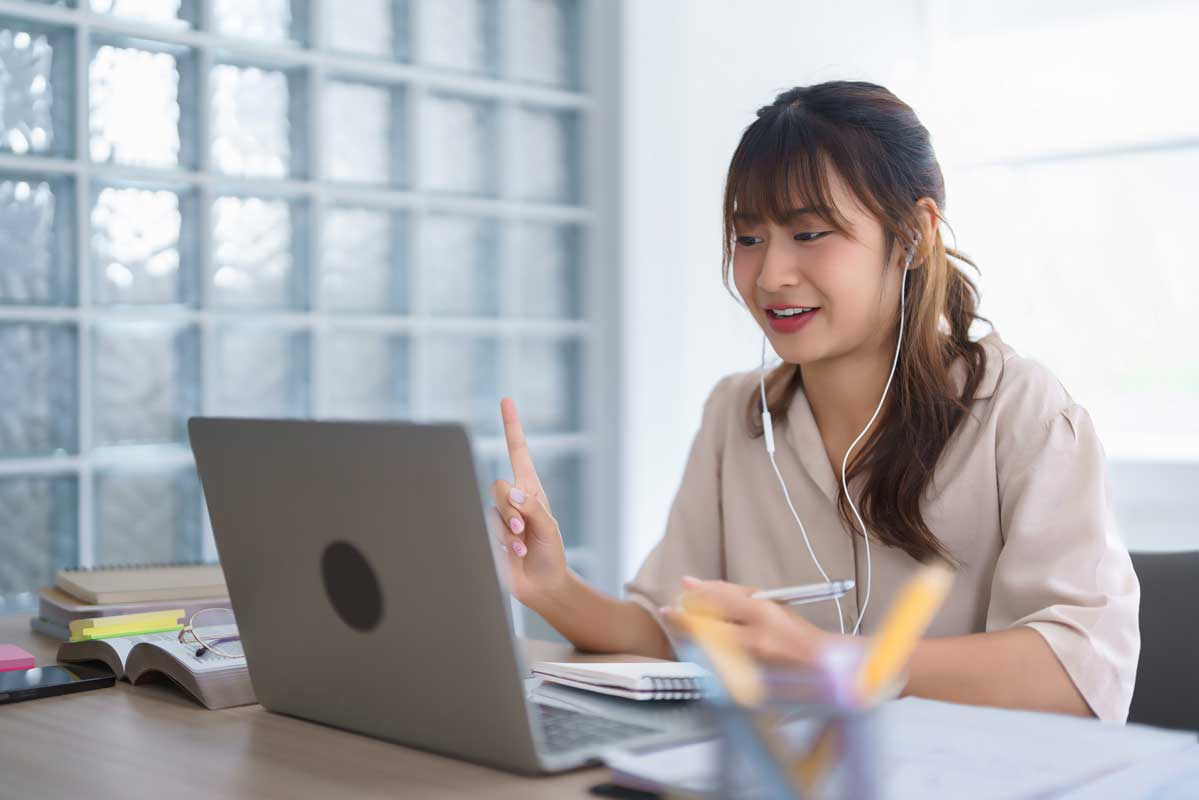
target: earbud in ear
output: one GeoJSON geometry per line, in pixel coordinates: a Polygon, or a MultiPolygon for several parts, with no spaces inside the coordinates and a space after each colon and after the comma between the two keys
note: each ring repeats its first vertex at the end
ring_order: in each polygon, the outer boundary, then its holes
{"type": "Polygon", "coordinates": [[[921,235],[919,231],[913,231],[912,234],[914,242],[913,244],[905,246],[905,268],[909,267],[915,253],[915,248],[921,239],[921,235]]]}

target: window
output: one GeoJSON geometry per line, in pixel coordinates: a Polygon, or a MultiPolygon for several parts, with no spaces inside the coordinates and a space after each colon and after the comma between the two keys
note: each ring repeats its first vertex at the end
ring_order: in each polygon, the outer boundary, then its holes
{"type": "Polygon", "coordinates": [[[1122,532],[1132,549],[1199,548],[1199,534],[1192,522],[1199,507],[1189,491],[1199,470],[1199,330],[1191,321],[1191,307],[1199,292],[1199,274],[1193,268],[1192,228],[1199,206],[1193,187],[1199,178],[1199,108],[1186,101],[1199,60],[1188,35],[1199,22],[1199,10],[1193,4],[1073,4],[1053,8],[1026,2],[996,6],[933,2],[928,2],[929,47],[896,69],[889,87],[913,106],[931,132],[946,175],[948,218],[962,248],[981,267],[982,313],[992,318],[1001,335],[1019,351],[1045,363],[1092,414],[1112,464],[1112,486],[1122,532]]]}
{"type": "Polygon", "coordinates": [[[595,243],[610,222],[611,177],[599,173],[587,145],[610,135],[613,82],[587,56],[612,43],[611,10],[593,0],[235,0],[80,0],[5,4],[0,30],[0,611],[28,607],[61,566],[205,559],[216,556],[186,435],[186,417],[197,414],[464,421],[472,433],[483,494],[494,477],[510,474],[499,420],[498,397],[515,395],[576,569],[613,584],[617,554],[599,547],[584,485],[611,468],[611,431],[595,412],[611,383],[607,294],[591,292],[607,251],[595,243]]]}

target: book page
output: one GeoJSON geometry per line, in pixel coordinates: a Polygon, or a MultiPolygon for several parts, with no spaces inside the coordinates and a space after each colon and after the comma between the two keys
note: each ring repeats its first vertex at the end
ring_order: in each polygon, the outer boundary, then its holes
{"type": "Polygon", "coordinates": [[[96,640],[111,647],[116,653],[121,665],[123,669],[127,661],[129,653],[136,642],[132,641],[131,639],[122,637],[110,639],[96,640]]]}
{"type": "Polygon", "coordinates": [[[130,637],[86,640],[72,642],[64,642],[59,646],[56,657],[60,661],[71,663],[96,659],[103,661],[114,673],[118,679],[124,678],[129,654],[136,642],[130,637]]]}
{"type": "MultiPolygon", "coordinates": [[[[145,642],[165,651],[190,672],[198,675],[231,670],[246,669],[246,661],[245,657],[235,658],[218,655],[207,650],[201,657],[196,657],[195,653],[199,648],[193,641],[179,643],[177,632],[171,631],[128,637],[131,646],[145,642]]],[[[236,625],[207,627],[203,630],[214,635],[222,635],[236,631],[236,625]]]]}

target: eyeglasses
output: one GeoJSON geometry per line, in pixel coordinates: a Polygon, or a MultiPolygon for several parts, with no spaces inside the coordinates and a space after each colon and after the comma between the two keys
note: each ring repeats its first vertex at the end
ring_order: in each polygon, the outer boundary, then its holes
{"type": "Polygon", "coordinates": [[[226,658],[244,658],[244,650],[232,611],[227,608],[207,608],[196,612],[178,633],[178,640],[182,645],[193,641],[198,647],[194,655],[199,659],[207,652],[226,658]]]}

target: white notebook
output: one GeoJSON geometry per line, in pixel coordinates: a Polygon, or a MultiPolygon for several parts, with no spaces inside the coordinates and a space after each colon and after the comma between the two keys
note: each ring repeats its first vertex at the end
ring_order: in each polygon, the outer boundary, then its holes
{"type": "Polygon", "coordinates": [[[56,575],[55,586],[81,601],[93,604],[112,604],[214,597],[227,597],[228,593],[222,569],[218,563],[199,563],[182,562],[173,564],[122,565],[91,567],[75,567],[59,570],[56,575]]]}
{"type": "Polygon", "coordinates": [[[667,700],[696,699],[705,695],[705,682],[713,676],[692,662],[611,662],[589,663],[537,662],[532,667],[532,674],[545,680],[576,688],[637,700],[667,700]]]}

